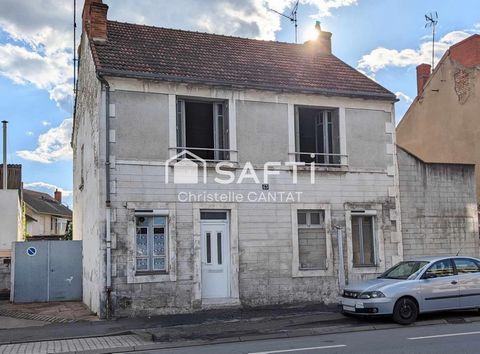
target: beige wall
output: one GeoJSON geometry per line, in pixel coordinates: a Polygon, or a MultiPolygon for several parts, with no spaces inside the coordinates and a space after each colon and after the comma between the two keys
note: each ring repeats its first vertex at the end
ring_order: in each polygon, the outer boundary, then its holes
{"type": "MultiPolygon", "coordinates": [[[[480,70],[473,68],[465,68],[459,64],[452,61],[447,55],[437,68],[435,73],[427,84],[422,95],[416,99],[400,123],[397,128],[397,142],[399,146],[414,154],[426,162],[451,163],[469,163],[476,164],[480,163],[480,70]],[[457,95],[456,87],[458,91],[461,86],[455,84],[455,74],[461,73],[463,69],[468,76],[464,83],[468,94],[465,98],[457,95]]],[[[480,174],[477,167],[476,171],[477,199],[480,199],[480,174]]]]}
{"type": "Polygon", "coordinates": [[[0,256],[9,256],[12,242],[16,241],[21,239],[23,233],[22,230],[21,210],[20,205],[18,190],[0,190],[0,210],[2,211],[0,214],[0,256]]]}

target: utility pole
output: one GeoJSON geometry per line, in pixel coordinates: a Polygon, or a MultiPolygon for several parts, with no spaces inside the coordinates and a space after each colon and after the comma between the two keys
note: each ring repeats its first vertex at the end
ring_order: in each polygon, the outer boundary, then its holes
{"type": "Polygon", "coordinates": [[[7,155],[7,127],[8,121],[4,120],[3,122],[2,120],[3,128],[3,189],[7,191],[8,185],[8,176],[7,155]]]}

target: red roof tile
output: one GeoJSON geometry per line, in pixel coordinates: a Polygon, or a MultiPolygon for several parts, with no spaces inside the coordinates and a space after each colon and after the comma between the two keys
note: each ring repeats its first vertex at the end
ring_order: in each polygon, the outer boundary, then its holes
{"type": "Polygon", "coordinates": [[[100,74],[196,83],[200,83],[250,88],[267,89],[297,92],[309,92],[327,95],[358,97],[395,101],[395,95],[337,58],[330,54],[313,54],[306,45],[257,40],[219,35],[108,21],[108,40],[104,43],[93,43],[92,47],[97,69],[100,74]]]}

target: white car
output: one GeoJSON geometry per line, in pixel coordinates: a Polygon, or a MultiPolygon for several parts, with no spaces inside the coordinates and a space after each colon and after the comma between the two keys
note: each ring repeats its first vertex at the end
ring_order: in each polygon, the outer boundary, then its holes
{"type": "Polygon", "coordinates": [[[424,257],[398,263],[376,279],[366,281],[353,284],[347,286],[338,301],[341,311],[346,314],[377,315],[390,315],[399,324],[410,324],[415,321],[419,313],[423,313],[446,310],[480,308],[480,260],[475,258],[462,256],[446,257],[424,257]]]}

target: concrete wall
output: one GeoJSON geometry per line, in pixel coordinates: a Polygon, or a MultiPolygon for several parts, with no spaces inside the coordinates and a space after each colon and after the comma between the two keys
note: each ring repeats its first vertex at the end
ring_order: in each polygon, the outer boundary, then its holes
{"type": "Polygon", "coordinates": [[[22,240],[23,235],[22,214],[18,190],[14,189],[4,190],[0,190],[0,226],[0,296],[3,293],[8,293],[10,286],[10,262],[11,258],[12,242],[22,240]]]}
{"type": "Polygon", "coordinates": [[[80,48],[80,60],[77,103],[74,123],[73,146],[73,219],[73,240],[83,240],[83,301],[95,312],[102,316],[105,311],[104,303],[105,273],[104,243],[105,231],[105,196],[104,187],[105,165],[105,106],[101,105],[102,99],[101,85],[96,77],[94,65],[89,46],[83,36],[80,48]],[[83,163],[81,151],[83,145],[83,163]]]}
{"type": "Polygon", "coordinates": [[[4,257],[0,257],[0,298],[2,298],[6,299],[9,294],[11,287],[11,258],[4,257]]]}
{"type": "Polygon", "coordinates": [[[349,166],[363,168],[385,169],[388,165],[391,158],[387,153],[387,144],[393,152],[393,134],[385,134],[385,130],[386,124],[391,124],[391,114],[387,112],[382,111],[351,109],[346,109],[347,143],[347,149],[349,162],[349,166]]]}
{"type": "Polygon", "coordinates": [[[21,239],[23,234],[22,225],[22,214],[21,210],[18,190],[0,190],[0,210],[2,211],[0,214],[0,252],[11,251],[11,243],[21,239]]]}
{"type": "Polygon", "coordinates": [[[168,95],[151,93],[140,93],[124,91],[116,91],[111,94],[111,103],[115,105],[116,119],[111,119],[111,129],[115,130],[115,144],[112,144],[112,152],[118,159],[142,159],[165,160],[169,157],[168,144],[168,95]]]}
{"type": "Polygon", "coordinates": [[[404,256],[409,257],[425,255],[455,255],[459,250],[461,255],[479,256],[478,216],[477,212],[475,178],[475,169],[474,165],[438,164],[427,164],[402,149],[398,149],[398,155],[400,190],[400,195],[404,256]]]}
{"type": "Polygon", "coordinates": [[[264,163],[270,161],[274,162],[279,161],[288,161],[288,141],[287,106],[286,104],[282,104],[247,101],[236,101],[237,112],[237,131],[238,151],[239,160],[243,162],[249,161],[253,163],[264,163]]]}
{"type": "MultiPolygon", "coordinates": [[[[395,205],[388,196],[388,189],[393,186],[393,179],[384,173],[342,174],[321,173],[315,185],[309,184],[309,173],[300,173],[298,186],[291,185],[291,172],[284,171],[270,181],[270,191],[302,191],[301,200],[294,203],[279,202],[273,203],[223,203],[222,208],[238,213],[238,239],[239,297],[242,304],[251,306],[260,305],[299,302],[333,302],[338,292],[337,274],[338,270],[338,248],[332,229],[334,225],[346,226],[346,215],[349,210],[378,208],[377,221],[380,261],[379,265],[370,269],[350,269],[346,266],[347,278],[351,280],[374,276],[399,259],[401,243],[397,236],[395,224],[391,217],[395,210],[395,205]],[[293,251],[292,244],[292,227],[293,219],[292,206],[307,204],[311,207],[320,203],[329,205],[333,220],[327,225],[333,248],[328,262],[334,264],[324,276],[292,276],[293,251]]],[[[115,233],[115,248],[113,252],[114,273],[113,277],[115,309],[117,315],[124,315],[191,311],[194,307],[195,279],[195,242],[193,237],[195,226],[194,208],[196,203],[182,203],[177,201],[177,193],[188,190],[194,193],[211,192],[244,192],[261,190],[260,186],[252,183],[220,186],[213,183],[196,186],[164,185],[164,166],[139,166],[117,162],[115,173],[116,186],[113,205],[116,220],[112,226],[115,233]],[[173,223],[169,229],[176,240],[176,281],[137,280],[142,284],[136,283],[134,265],[135,253],[134,242],[134,209],[168,209],[173,223]]],[[[219,208],[215,203],[204,203],[203,208],[219,208]]],[[[346,251],[345,261],[353,256],[346,251]]]]}
{"type": "MultiPolygon", "coordinates": [[[[398,145],[413,153],[425,162],[480,164],[480,149],[478,145],[480,138],[480,126],[478,122],[478,116],[480,109],[480,71],[477,67],[467,68],[456,62],[447,55],[438,65],[426,86],[422,95],[417,97],[397,127],[397,141],[398,145]],[[460,89],[466,92],[466,95],[459,95],[460,89]]],[[[480,169],[477,168],[476,174],[477,194],[477,199],[480,200],[480,169]]]]}

